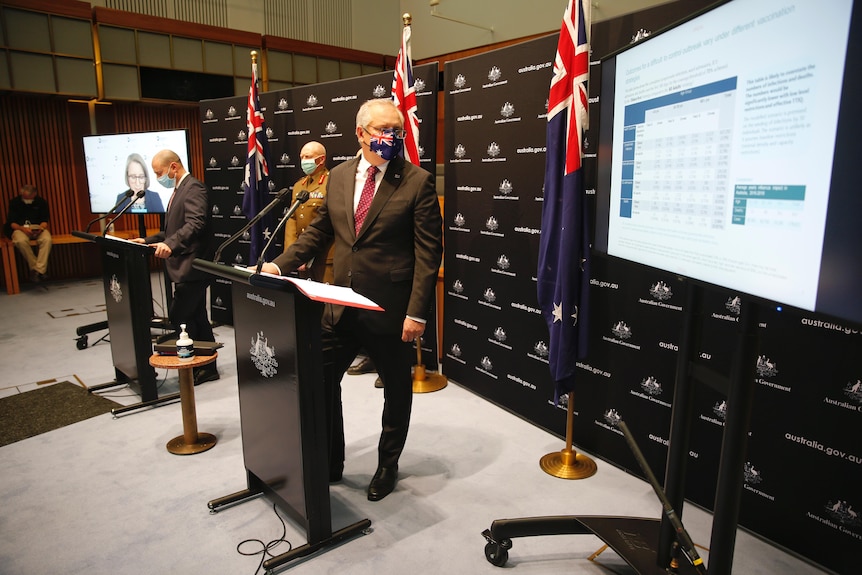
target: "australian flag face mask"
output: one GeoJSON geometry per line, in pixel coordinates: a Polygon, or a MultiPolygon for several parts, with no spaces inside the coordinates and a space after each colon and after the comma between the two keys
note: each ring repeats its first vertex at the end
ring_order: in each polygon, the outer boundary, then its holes
{"type": "Polygon", "coordinates": [[[397,137],[399,130],[389,128],[383,131],[379,134],[370,134],[371,136],[369,147],[375,153],[385,160],[388,161],[394,158],[400,154],[402,149],[403,143],[402,139],[397,137]]]}

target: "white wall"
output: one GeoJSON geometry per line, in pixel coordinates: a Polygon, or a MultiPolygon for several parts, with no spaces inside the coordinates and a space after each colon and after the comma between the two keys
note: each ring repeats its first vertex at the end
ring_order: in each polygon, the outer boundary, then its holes
{"type": "Polygon", "coordinates": [[[352,12],[352,48],[365,51],[396,56],[399,49],[402,29],[401,8],[399,0],[351,0],[352,12]]]}

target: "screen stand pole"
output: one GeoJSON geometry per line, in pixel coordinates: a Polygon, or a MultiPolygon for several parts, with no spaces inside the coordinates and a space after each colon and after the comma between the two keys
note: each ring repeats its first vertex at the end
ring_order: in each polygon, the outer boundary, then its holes
{"type": "Polygon", "coordinates": [[[743,300],[740,311],[740,326],[729,385],[726,418],[719,465],[710,548],[709,575],[731,574],[743,481],[743,471],[754,393],[758,349],[757,336],[758,323],[756,305],[751,299],[743,300]]]}
{"type": "MultiPolygon", "coordinates": [[[[693,408],[693,387],[691,379],[692,366],[690,361],[700,349],[699,341],[694,339],[701,326],[701,315],[702,287],[693,282],[683,279],[685,290],[684,317],[680,335],[675,372],[675,379],[669,435],[669,445],[665,470],[664,490],[670,503],[682,519],[687,461],[689,456],[688,444],[693,408]]],[[[676,530],[667,517],[662,517],[657,553],[659,566],[667,568],[671,566],[672,556],[676,539],[676,530]]]]}
{"type": "Polygon", "coordinates": [[[145,222],[145,218],[144,214],[138,214],[138,231],[139,237],[144,238],[147,236],[147,230],[145,222]]]}

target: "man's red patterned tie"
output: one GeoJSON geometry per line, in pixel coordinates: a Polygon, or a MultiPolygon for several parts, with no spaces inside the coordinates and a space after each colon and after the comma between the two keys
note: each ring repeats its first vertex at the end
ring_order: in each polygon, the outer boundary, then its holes
{"type": "Polygon", "coordinates": [[[376,173],[380,170],[375,166],[370,166],[367,171],[367,177],[361,193],[360,198],[355,213],[355,233],[358,236],[374,196],[375,182],[376,173]]]}

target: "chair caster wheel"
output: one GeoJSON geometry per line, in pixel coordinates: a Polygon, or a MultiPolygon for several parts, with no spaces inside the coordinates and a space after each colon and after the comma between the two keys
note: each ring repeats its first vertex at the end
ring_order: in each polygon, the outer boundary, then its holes
{"type": "Polygon", "coordinates": [[[494,543],[488,543],[485,547],[485,555],[487,560],[492,564],[498,567],[504,566],[508,559],[508,551],[501,545],[494,543]]]}
{"type": "Polygon", "coordinates": [[[511,539],[503,539],[498,542],[491,535],[490,530],[485,530],[482,534],[485,538],[487,542],[484,550],[486,558],[490,563],[498,567],[504,566],[508,559],[508,550],[512,548],[512,543],[511,539]]]}

